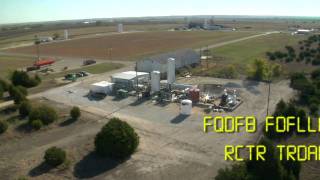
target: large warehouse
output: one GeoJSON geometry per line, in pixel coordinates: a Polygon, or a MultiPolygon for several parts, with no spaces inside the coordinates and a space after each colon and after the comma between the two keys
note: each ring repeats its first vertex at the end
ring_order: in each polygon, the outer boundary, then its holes
{"type": "Polygon", "coordinates": [[[182,49],[184,50],[180,50],[173,52],[162,54],[146,58],[140,61],[138,61],[137,66],[137,70],[141,72],[146,72],[159,71],[162,75],[162,76],[166,74],[168,68],[167,67],[167,63],[169,58],[174,58],[176,63],[176,65],[175,63],[176,69],[189,65],[196,64],[200,63],[200,54],[195,51],[191,49],[182,49]]]}

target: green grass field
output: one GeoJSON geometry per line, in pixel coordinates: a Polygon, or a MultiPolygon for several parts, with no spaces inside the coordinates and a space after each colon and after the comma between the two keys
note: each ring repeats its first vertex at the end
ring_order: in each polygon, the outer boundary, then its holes
{"type": "Polygon", "coordinates": [[[281,34],[274,34],[253,39],[247,40],[232,44],[213,49],[211,49],[211,54],[215,57],[211,63],[218,65],[216,66],[221,66],[234,65],[240,74],[245,74],[249,65],[256,59],[262,58],[266,59],[266,52],[270,51],[283,50],[286,45],[290,45],[294,46],[298,44],[298,41],[305,38],[304,36],[293,36],[289,34],[279,33],[281,34]]]}

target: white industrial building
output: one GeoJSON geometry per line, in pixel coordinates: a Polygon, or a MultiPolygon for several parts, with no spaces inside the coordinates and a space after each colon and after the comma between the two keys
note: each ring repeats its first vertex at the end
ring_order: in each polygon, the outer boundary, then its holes
{"type": "Polygon", "coordinates": [[[168,67],[168,59],[172,58],[173,59],[175,60],[175,69],[178,69],[184,67],[188,65],[199,64],[200,62],[200,54],[195,51],[191,49],[182,49],[184,50],[180,50],[173,52],[162,54],[146,58],[142,60],[137,62],[137,71],[143,72],[147,72],[149,73],[153,71],[158,71],[161,73],[161,77],[165,77],[167,75],[168,67]]]}
{"type": "Polygon", "coordinates": [[[145,81],[149,81],[150,77],[149,73],[144,72],[128,71],[127,72],[123,72],[114,74],[111,76],[112,83],[114,83],[119,86],[123,85],[121,86],[123,87],[118,87],[121,88],[130,89],[135,88],[133,87],[137,85],[137,79],[139,83],[141,83],[145,81]]]}

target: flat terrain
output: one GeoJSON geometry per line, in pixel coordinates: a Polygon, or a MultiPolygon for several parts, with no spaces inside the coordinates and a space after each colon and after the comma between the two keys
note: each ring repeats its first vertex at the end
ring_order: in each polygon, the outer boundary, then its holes
{"type": "MultiPolygon", "coordinates": [[[[53,105],[63,110],[60,115],[66,119],[68,107],[76,105],[84,111],[84,117],[78,122],[65,124],[63,119],[55,126],[41,132],[19,137],[9,141],[1,141],[0,153],[8,155],[0,160],[0,173],[5,177],[10,179],[18,175],[30,176],[36,179],[94,178],[99,179],[144,179],[210,179],[215,176],[218,169],[228,164],[223,160],[224,144],[241,144],[254,143],[259,135],[242,133],[238,134],[219,134],[215,133],[203,134],[202,127],[203,109],[194,106],[193,115],[187,117],[179,115],[179,107],[176,103],[166,104],[158,104],[151,101],[145,101],[137,102],[135,97],[130,97],[119,101],[110,96],[102,100],[93,99],[87,96],[90,83],[98,81],[110,76],[108,72],[100,76],[89,77],[81,82],[50,90],[40,95],[46,99],[45,103],[53,105]],[[125,120],[135,128],[139,134],[141,143],[137,152],[127,161],[120,163],[96,157],[93,151],[93,140],[95,135],[111,116],[118,117],[125,120]],[[51,146],[58,146],[66,149],[71,161],[68,169],[62,170],[43,170],[42,158],[44,150],[51,146]],[[89,117],[85,114],[90,114],[95,117],[89,117]],[[61,123],[66,125],[59,127],[61,123]]],[[[244,101],[242,105],[232,113],[213,113],[213,115],[254,115],[259,119],[265,116],[266,112],[267,84],[249,81],[195,77],[190,79],[180,79],[179,82],[191,84],[222,84],[226,87],[237,89],[244,101]]],[[[272,110],[280,98],[286,99],[290,98],[293,92],[288,86],[288,81],[282,81],[272,85],[272,93],[270,103],[272,110]]]]}
{"type": "Polygon", "coordinates": [[[14,56],[6,56],[0,55],[0,78],[6,78],[8,77],[10,72],[15,70],[18,68],[24,68],[24,67],[32,65],[34,62],[35,58],[30,57],[14,56]]]}
{"type": "MultiPolygon", "coordinates": [[[[213,44],[257,34],[253,32],[212,32],[204,31],[182,32],[152,32],[128,33],[79,39],[67,41],[45,44],[40,45],[40,51],[42,55],[53,56],[72,57],[91,58],[128,60],[134,60],[144,56],[159,53],[170,51],[183,48],[194,48],[213,44]],[[111,54],[107,51],[112,47],[111,54]]],[[[27,54],[36,54],[36,50],[35,46],[31,46],[27,47],[6,50],[9,52],[27,54]]]]}
{"type": "MultiPolygon", "coordinates": [[[[205,73],[208,75],[214,75],[218,70],[223,68],[227,66],[232,65],[236,68],[237,72],[244,75],[247,73],[248,67],[254,60],[260,58],[267,59],[266,52],[270,51],[271,52],[279,50],[284,50],[285,46],[289,45],[294,46],[298,44],[298,41],[302,40],[306,38],[306,36],[293,36],[287,33],[276,33],[237,42],[231,44],[227,44],[223,46],[215,47],[211,48],[211,52],[213,59],[209,61],[209,70],[205,69],[205,73]]],[[[283,64],[284,69],[287,71],[291,71],[298,70],[297,68],[308,70],[308,69],[313,68],[311,65],[304,65],[292,63],[288,64],[283,64]]],[[[204,67],[200,67],[192,70],[196,74],[201,73],[201,68],[204,67]]],[[[206,66],[206,63],[203,64],[206,66]]]]}

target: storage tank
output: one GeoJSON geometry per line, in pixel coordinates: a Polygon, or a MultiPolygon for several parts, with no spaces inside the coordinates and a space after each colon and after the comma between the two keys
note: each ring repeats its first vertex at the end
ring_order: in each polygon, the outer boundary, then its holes
{"type": "Polygon", "coordinates": [[[160,91],[160,72],[158,71],[153,71],[151,74],[151,91],[152,93],[160,91]]]}
{"type": "Polygon", "coordinates": [[[190,100],[183,100],[181,101],[180,114],[183,115],[191,115],[192,113],[192,101],[190,100]]]}
{"type": "Polygon", "coordinates": [[[64,39],[67,40],[68,40],[68,30],[64,30],[64,39]]]}
{"type": "Polygon", "coordinates": [[[171,85],[172,84],[175,82],[175,59],[173,58],[169,58],[168,61],[167,66],[168,64],[167,79],[167,83],[171,85]]]}
{"type": "Polygon", "coordinates": [[[118,33],[122,33],[123,31],[123,24],[119,24],[117,25],[118,33]]]}

